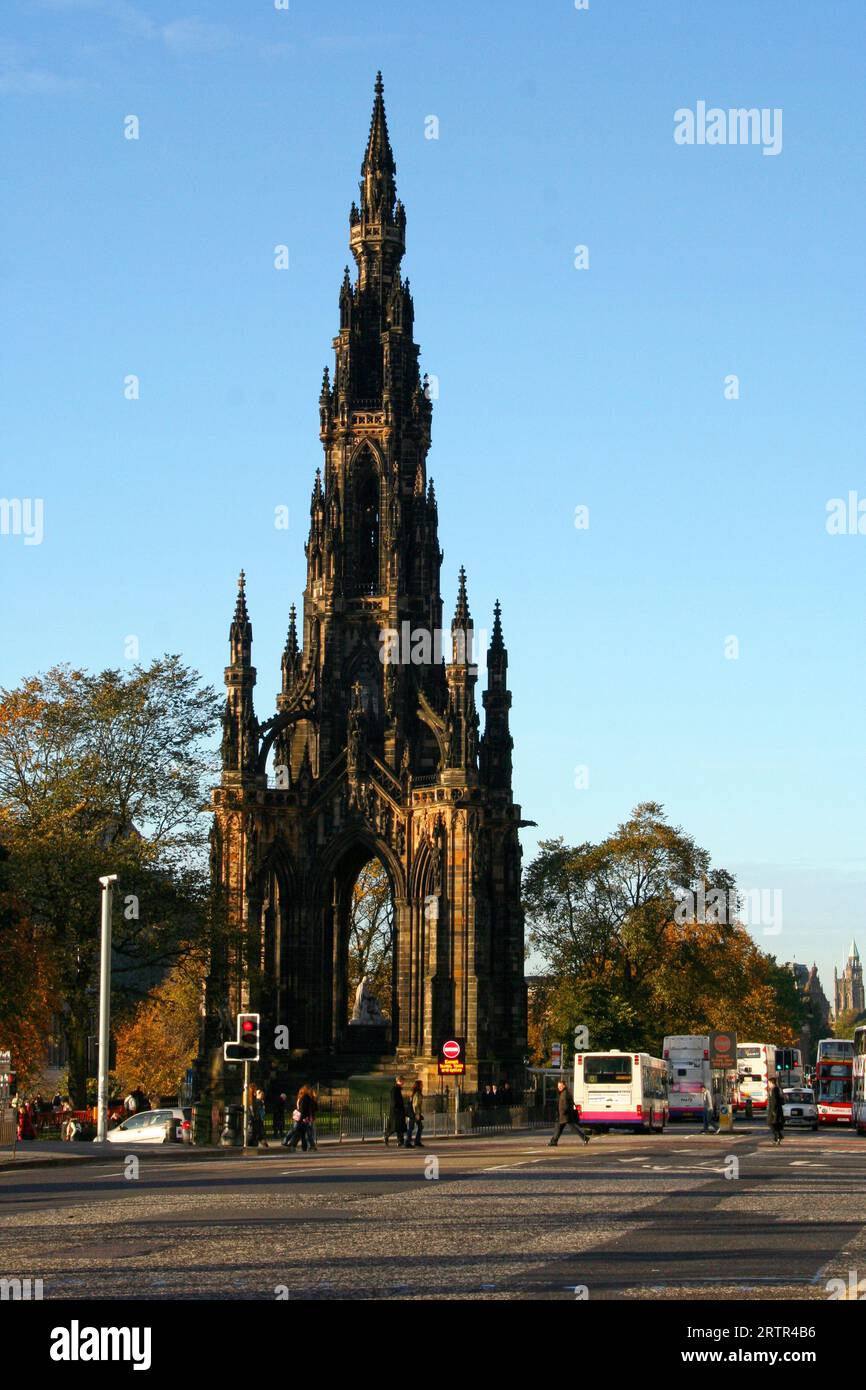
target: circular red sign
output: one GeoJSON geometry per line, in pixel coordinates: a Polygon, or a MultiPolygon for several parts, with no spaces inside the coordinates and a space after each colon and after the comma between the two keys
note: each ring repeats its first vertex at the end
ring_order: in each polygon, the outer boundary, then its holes
{"type": "Polygon", "coordinates": [[[719,1035],[715,1041],[715,1048],[718,1053],[726,1052],[730,1049],[731,1043],[730,1037],[719,1035]]]}
{"type": "Polygon", "coordinates": [[[460,1044],[453,1040],[444,1042],[442,1049],[443,1056],[449,1060],[457,1060],[460,1056],[460,1044]]]}

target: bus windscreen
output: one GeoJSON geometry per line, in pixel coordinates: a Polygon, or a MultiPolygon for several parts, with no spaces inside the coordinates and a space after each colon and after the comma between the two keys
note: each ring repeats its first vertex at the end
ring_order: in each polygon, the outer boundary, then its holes
{"type": "Polygon", "coordinates": [[[584,1065],[584,1080],[586,1085],[630,1085],[632,1077],[632,1056],[596,1056],[586,1058],[584,1065]]]}
{"type": "Polygon", "coordinates": [[[820,1078],[818,1084],[818,1101],[845,1103],[850,1102],[852,1098],[852,1080],[840,1080],[825,1078],[820,1078]]]}

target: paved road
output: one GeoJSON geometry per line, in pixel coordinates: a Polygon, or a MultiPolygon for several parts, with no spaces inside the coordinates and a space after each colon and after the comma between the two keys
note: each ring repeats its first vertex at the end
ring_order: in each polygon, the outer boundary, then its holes
{"type": "Polygon", "coordinates": [[[773,1148],[762,1125],[732,1136],[706,1136],[683,1126],[659,1136],[599,1136],[587,1148],[569,1134],[555,1151],[537,1134],[442,1142],[423,1151],[349,1147],[306,1155],[282,1151],[191,1160],[183,1151],[154,1151],[139,1164],[138,1177],[126,1177],[122,1152],[78,1167],[0,1174],[0,1275],[43,1278],[45,1298],[213,1298],[368,1299],[379,1298],[574,1299],[582,1286],[590,1299],[676,1297],[826,1299],[829,1278],[866,1277],[866,1141],[847,1132],[788,1134],[781,1149],[773,1148]]]}

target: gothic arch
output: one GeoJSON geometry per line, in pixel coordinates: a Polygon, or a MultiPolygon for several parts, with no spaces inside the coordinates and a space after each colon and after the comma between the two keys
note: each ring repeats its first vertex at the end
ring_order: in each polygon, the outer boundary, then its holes
{"type": "Polygon", "coordinates": [[[355,455],[351,465],[353,500],[355,559],[358,588],[361,593],[377,593],[381,583],[381,547],[383,524],[383,470],[381,459],[366,441],[355,455]]]}
{"type": "Polygon", "coordinates": [[[313,885],[313,894],[321,900],[323,891],[340,871],[356,860],[358,870],[371,858],[379,858],[388,872],[395,904],[406,899],[406,881],[403,865],[389,845],[370,828],[356,826],[347,829],[335,837],[319,859],[313,885]]]}

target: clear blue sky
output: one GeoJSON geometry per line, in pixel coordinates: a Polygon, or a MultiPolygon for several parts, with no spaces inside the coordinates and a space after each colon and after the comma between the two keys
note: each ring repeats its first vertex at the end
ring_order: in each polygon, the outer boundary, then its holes
{"type": "Polygon", "coordinates": [[[596,0],[422,5],[293,0],[287,13],[261,0],[5,0],[0,48],[3,496],[44,498],[44,543],[0,535],[5,622],[0,679],[6,686],[57,661],[123,666],[125,636],[139,636],[142,661],[170,649],[220,683],[237,571],[247,569],[261,719],[271,713],[290,603],[301,598],[310,487],[319,460],[317,391],[338,323],[337,299],[377,67],[381,67],[408,231],[408,258],[424,367],[441,379],[429,465],[439,496],[447,610],[464,561],[475,621],[488,628],[494,598],[501,598],[514,699],[515,793],[542,836],[599,839],[641,799],[656,799],[747,887],[783,889],[783,934],[758,941],[781,957],[818,962],[826,988],[852,934],[864,940],[864,535],[828,536],[825,503],[866,487],[864,465],[864,9],[861,0],[790,4],[788,0],[596,0]],[[673,112],[697,104],[783,109],[783,152],[769,158],[756,146],[677,146],[673,112]],[[273,270],[274,244],[289,244],[290,271],[273,270]],[[141,400],[124,400],[126,374],[140,376],[141,400]],[[575,245],[590,246],[590,270],[573,268],[575,245]],[[724,377],[740,376],[740,400],[724,399],[724,377]],[[273,528],[276,505],[290,507],[290,530],[273,528]],[[128,114],[140,118],[140,140],[123,139],[128,114]],[[573,527],[578,504],[590,507],[589,530],[573,527]],[[574,789],[575,766],[589,767],[589,789],[574,789]],[[439,117],[439,140],[424,139],[427,116],[439,117]],[[739,638],[739,660],[723,656],[729,635],[739,638]]]}

